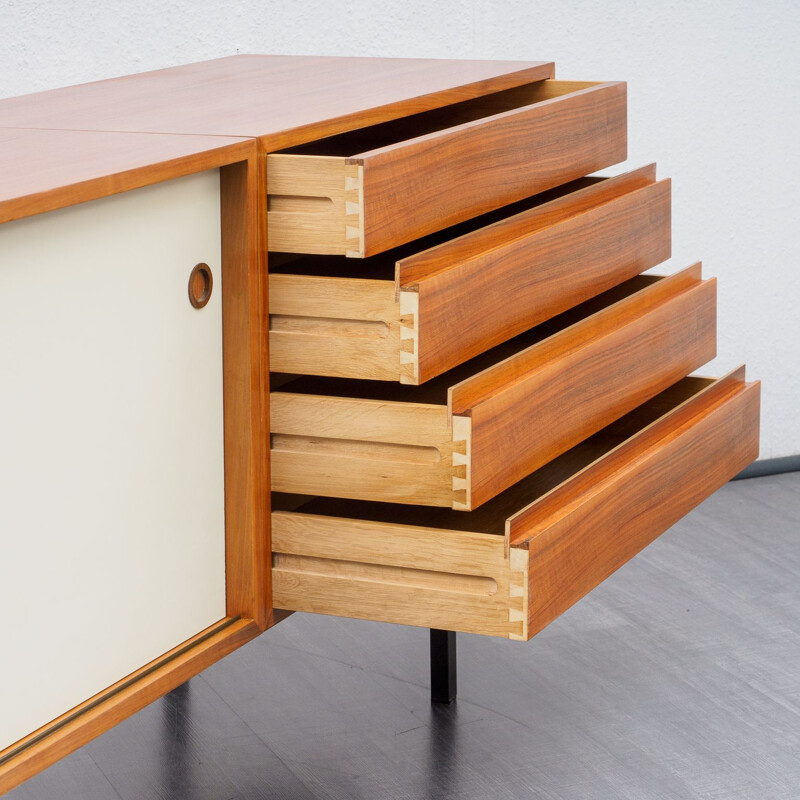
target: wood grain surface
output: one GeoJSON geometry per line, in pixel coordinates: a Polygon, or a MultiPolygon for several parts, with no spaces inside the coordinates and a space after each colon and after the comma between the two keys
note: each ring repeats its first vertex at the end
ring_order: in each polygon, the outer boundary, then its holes
{"type": "Polygon", "coordinates": [[[110,195],[246,159],[255,152],[256,146],[253,141],[228,137],[111,133],[101,131],[31,130],[0,128],[0,223],[110,195]]]}
{"type": "Polygon", "coordinates": [[[362,170],[358,165],[346,163],[345,159],[326,156],[283,154],[267,155],[268,212],[267,217],[269,243],[271,251],[284,252],[351,255],[359,257],[363,254],[362,170]]]}
{"type": "Polygon", "coordinates": [[[523,616],[508,613],[518,603],[516,590],[524,585],[527,554],[519,560],[520,570],[511,569],[502,537],[485,534],[343,519],[299,513],[277,512],[273,514],[275,604],[279,608],[370,619],[508,637],[522,635],[523,616]]]}
{"type": "Polygon", "coordinates": [[[454,428],[445,406],[419,403],[385,403],[377,400],[318,396],[279,391],[271,394],[271,485],[273,491],[388,500],[398,503],[444,505],[466,502],[466,488],[454,489],[454,469],[460,444],[454,441],[454,428]]]}
{"type": "Polygon", "coordinates": [[[228,615],[252,619],[262,631],[270,624],[269,513],[269,492],[268,323],[268,288],[263,218],[265,202],[262,160],[252,154],[248,160],[224,167],[220,172],[221,192],[223,319],[223,389],[225,424],[226,585],[228,615]]]}
{"type": "Polygon", "coordinates": [[[647,287],[450,389],[450,413],[470,416],[472,427],[472,508],[477,506],[710,360],[716,354],[716,286],[713,280],[701,282],[699,264],[647,287]]]}
{"type": "Polygon", "coordinates": [[[530,588],[527,636],[534,635],[757,457],[759,432],[760,384],[745,384],[743,368],[698,394],[602,460],[589,467],[567,486],[560,487],[508,521],[512,545],[528,547],[530,588]]]}
{"type": "Polygon", "coordinates": [[[377,380],[401,380],[401,311],[393,282],[367,279],[274,274],[270,276],[270,327],[269,336],[271,369],[278,372],[335,376],[377,380]]]}
{"type": "MultiPolygon", "coordinates": [[[[462,233],[444,238],[421,250],[401,257],[396,263],[395,277],[399,287],[411,287],[459,264],[484,254],[496,254],[519,240],[538,233],[631,192],[650,186],[656,182],[656,164],[651,164],[610,177],[589,176],[563,185],[552,191],[532,197],[520,204],[513,204],[493,214],[478,219],[492,220],[487,224],[473,224],[462,233]]],[[[459,226],[455,231],[461,231],[463,226],[459,226]]]]}
{"type": "Polygon", "coordinates": [[[534,103],[478,120],[354,156],[352,162],[363,166],[364,226],[364,255],[369,256],[440,229],[625,160],[627,156],[626,91],[625,83],[587,84],[567,94],[542,100],[537,87],[517,99],[534,103]]]}
{"type": "Polygon", "coordinates": [[[646,168],[602,181],[491,226],[397,262],[397,281],[401,289],[415,288],[419,296],[420,332],[418,358],[420,383],[667,259],[671,251],[670,181],[654,182],[654,167],[646,168]]]}
{"type": "Polygon", "coordinates": [[[0,101],[0,127],[44,128],[254,137],[261,137],[265,152],[425,110],[553,76],[553,62],[487,61],[262,55],[239,55],[48,91],[0,101]]]}

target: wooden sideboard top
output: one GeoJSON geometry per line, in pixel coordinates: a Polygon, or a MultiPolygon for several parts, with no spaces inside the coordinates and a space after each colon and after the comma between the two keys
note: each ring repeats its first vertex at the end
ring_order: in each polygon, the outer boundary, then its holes
{"type": "Polygon", "coordinates": [[[553,62],[538,62],[254,55],[239,55],[0,100],[0,223],[247,158],[247,140],[257,139],[265,152],[430,109],[554,76],[553,62]]]}
{"type": "Polygon", "coordinates": [[[554,66],[549,62],[485,61],[424,59],[239,55],[0,100],[0,127],[47,128],[256,137],[272,143],[268,149],[294,144],[553,76],[554,66]]]}
{"type": "Polygon", "coordinates": [[[246,159],[255,154],[256,144],[252,139],[225,137],[124,133],[95,131],[43,130],[0,128],[0,223],[67,206],[246,159]]]}

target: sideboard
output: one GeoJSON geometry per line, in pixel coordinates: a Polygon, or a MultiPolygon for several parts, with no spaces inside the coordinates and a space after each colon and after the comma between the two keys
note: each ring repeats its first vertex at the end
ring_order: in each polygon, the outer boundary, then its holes
{"type": "Polygon", "coordinates": [[[746,381],[743,367],[722,378],[691,376],[716,354],[716,286],[697,263],[668,275],[649,272],[670,256],[671,185],[650,165],[596,176],[627,157],[626,85],[620,82],[555,80],[553,63],[267,56],[236,56],[0,101],[0,432],[0,598],[7,617],[0,664],[0,793],[22,782],[298,610],[528,640],[758,456],[759,383],[746,381]]]}

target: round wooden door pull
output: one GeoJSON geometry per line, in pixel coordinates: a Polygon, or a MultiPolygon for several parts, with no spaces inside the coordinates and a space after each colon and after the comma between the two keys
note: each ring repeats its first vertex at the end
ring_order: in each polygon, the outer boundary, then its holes
{"type": "Polygon", "coordinates": [[[188,286],[188,292],[190,301],[193,307],[199,309],[203,308],[209,302],[213,287],[213,276],[210,267],[204,263],[198,263],[192,270],[190,274],[188,286]]]}

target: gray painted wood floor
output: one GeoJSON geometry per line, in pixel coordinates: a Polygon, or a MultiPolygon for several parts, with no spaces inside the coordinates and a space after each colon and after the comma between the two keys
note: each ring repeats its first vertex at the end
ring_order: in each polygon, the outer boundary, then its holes
{"type": "Polygon", "coordinates": [[[454,708],[429,706],[426,630],[298,614],[7,796],[12,800],[253,800],[257,798],[446,798],[582,800],[702,798],[710,800],[790,800],[800,795],[800,472],[730,483],[531,642],[526,644],[459,635],[459,699],[454,708]]]}

